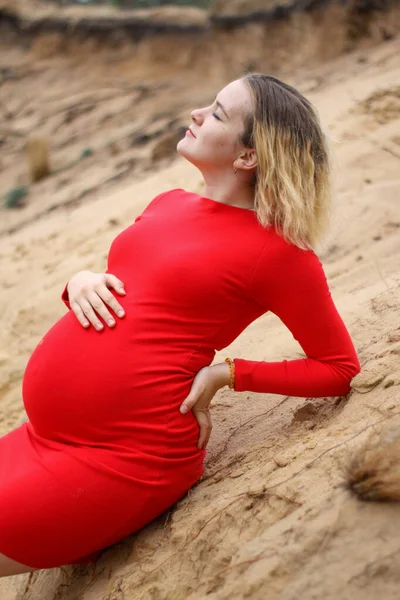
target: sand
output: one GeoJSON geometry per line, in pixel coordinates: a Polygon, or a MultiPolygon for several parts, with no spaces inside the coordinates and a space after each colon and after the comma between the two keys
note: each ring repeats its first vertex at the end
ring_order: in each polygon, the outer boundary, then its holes
{"type": "MultiPolygon", "coordinates": [[[[356,600],[397,599],[400,570],[400,515],[398,503],[363,502],[345,487],[342,466],[374,429],[398,430],[400,423],[400,220],[399,195],[400,135],[399,40],[395,38],[378,44],[365,44],[328,62],[287,73],[286,79],[300,88],[315,103],[331,138],[335,157],[335,212],[330,231],[318,250],[325,268],[334,300],[354,340],[362,366],[348,398],[303,399],[220,390],[211,403],[213,427],[203,479],[176,506],[143,529],[105,552],[95,565],[56,569],[0,580],[1,600],[214,600],[250,599],[261,600],[356,600]]],[[[134,59],[104,52],[82,64],[77,55],[51,57],[43,51],[44,38],[27,51],[10,45],[0,60],[21,75],[2,84],[3,102],[13,117],[1,124],[2,145],[0,183],[3,190],[30,182],[22,145],[26,135],[36,133],[49,135],[53,164],[61,171],[31,186],[25,208],[0,211],[0,297],[2,324],[0,335],[0,431],[3,435],[25,420],[20,384],[28,357],[44,333],[66,310],[59,297],[71,274],[83,269],[103,271],[109,244],[160,191],[175,187],[201,191],[200,174],[181,158],[174,158],[167,143],[164,158],[153,162],[152,153],[170,130],[166,124],[174,117],[178,125],[189,124],[190,110],[224,84],[223,78],[200,81],[190,70],[182,80],[183,66],[169,72],[153,62],[145,81],[145,68],[128,69],[134,59]],[[161,132],[144,148],[127,142],[139,131],[151,132],[157,122],[161,132]],[[151,90],[147,97],[134,101],[144,80],[151,90]],[[84,148],[94,148],[94,155],[76,161],[84,148]],[[3,128],[13,130],[6,137],[3,128]]],[[[257,360],[277,360],[299,356],[301,349],[274,315],[267,315],[252,324],[232,345],[216,355],[216,363],[228,355],[257,360]]]]}

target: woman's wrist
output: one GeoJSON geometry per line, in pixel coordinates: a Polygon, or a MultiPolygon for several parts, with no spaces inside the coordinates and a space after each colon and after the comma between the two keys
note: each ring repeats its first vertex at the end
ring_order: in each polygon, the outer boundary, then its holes
{"type": "Polygon", "coordinates": [[[228,386],[230,381],[230,370],[229,365],[225,362],[210,366],[211,371],[215,379],[216,385],[219,389],[225,386],[228,386]]]}

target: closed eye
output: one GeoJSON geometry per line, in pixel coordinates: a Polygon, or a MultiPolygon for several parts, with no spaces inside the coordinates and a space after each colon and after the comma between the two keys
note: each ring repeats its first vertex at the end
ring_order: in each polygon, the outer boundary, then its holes
{"type": "Polygon", "coordinates": [[[221,121],[222,119],[218,116],[216,112],[213,112],[212,114],[217,120],[221,121]]]}

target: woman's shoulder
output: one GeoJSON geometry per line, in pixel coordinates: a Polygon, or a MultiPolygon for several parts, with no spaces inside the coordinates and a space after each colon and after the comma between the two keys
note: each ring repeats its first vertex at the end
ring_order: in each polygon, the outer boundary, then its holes
{"type": "Polygon", "coordinates": [[[301,248],[286,239],[272,227],[268,227],[267,238],[260,257],[259,264],[263,269],[272,265],[283,270],[301,269],[314,268],[320,268],[322,264],[316,252],[313,248],[301,248]]]}
{"type": "Polygon", "coordinates": [[[136,217],[135,222],[139,221],[142,217],[142,216],[150,214],[154,209],[159,207],[164,199],[172,196],[176,192],[181,190],[177,189],[173,189],[162,192],[158,194],[146,205],[141,214],[136,217]]]}
{"type": "Polygon", "coordinates": [[[297,256],[301,257],[308,256],[316,256],[315,250],[310,246],[300,247],[289,240],[277,229],[271,225],[265,227],[265,243],[264,250],[268,250],[268,248],[284,256],[292,257],[297,256]]]}
{"type": "Polygon", "coordinates": [[[152,201],[149,203],[148,208],[151,206],[155,206],[165,200],[170,200],[176,198],[176,197],[187,193],[186,191],[180,188],[174,188],[165,191],[161,193],[154,197],[152,201]]]}

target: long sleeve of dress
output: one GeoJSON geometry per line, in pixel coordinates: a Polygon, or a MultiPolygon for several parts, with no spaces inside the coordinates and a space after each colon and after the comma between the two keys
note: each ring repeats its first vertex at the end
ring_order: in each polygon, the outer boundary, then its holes
{"type": "Polygon", "coordinates": [[[71,308],[69,300],[69,296],[67,288],[68,284],[68,281],[65,285],[65,286],[61,295],[61,299],[63,302],[67,307],[70,311],[71,308]]]}
{"type": "Polygon", "coordinates": [[[235,359],[235,391],[249,391],[305,397],[315,397],[345,395],[350,391],[350,381],[361,370],[356,352],[348,332],[333,302],[322,265],[315,252],[302,250],[292,245],[283,244],[267,244],[257,264],[252,282],[251,294],[254,300],[267,310],[272,311],[287,326],[306,354],[306,358],[276,362],[265,362],[235,359]]]}

